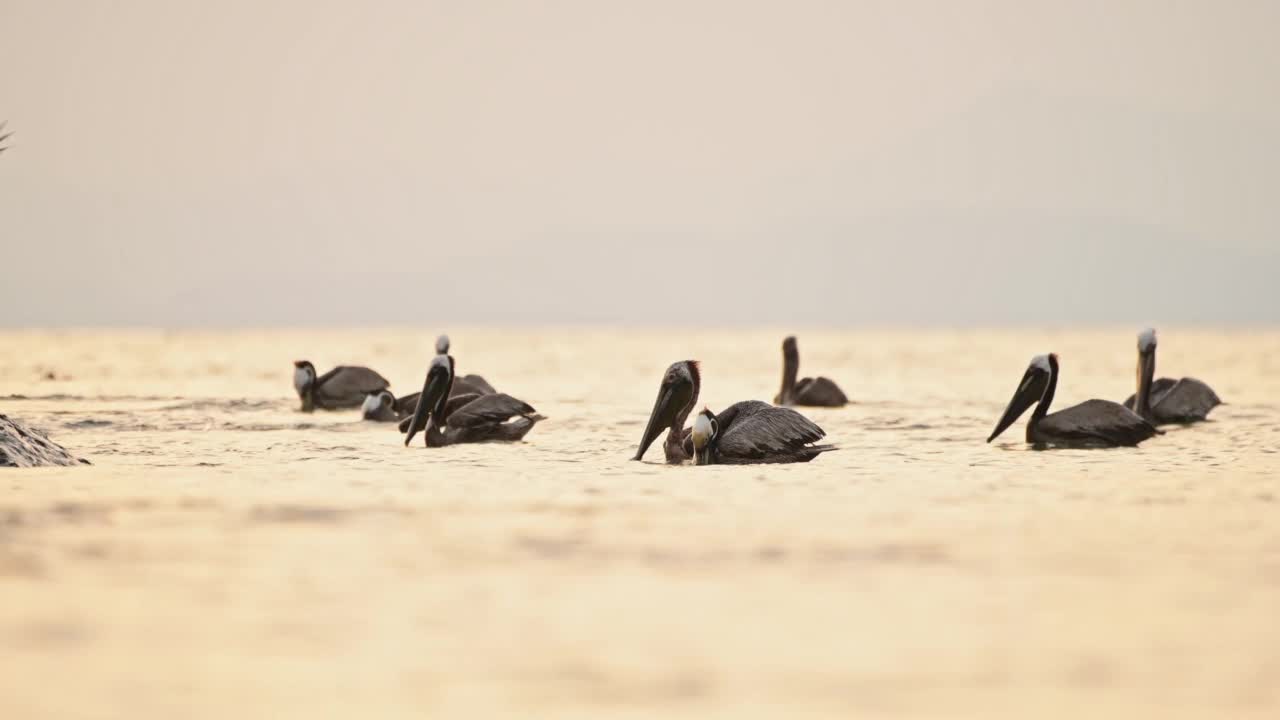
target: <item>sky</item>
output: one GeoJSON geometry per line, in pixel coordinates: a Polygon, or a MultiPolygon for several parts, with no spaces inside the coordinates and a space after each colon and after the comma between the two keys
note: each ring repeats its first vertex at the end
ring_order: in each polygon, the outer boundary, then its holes
{"type": "Polygon", "coordinates": [[[791,325],[798,326],[1161,324],[1254,325],[1280,323],[1280,42],[1280,3],[1153,0],[603,1],[412,0],[379,2],[124,0],[0,0],[0,116],[15,133],[0,162],[0,326],[355,326],[477,324],[791,325]]]}

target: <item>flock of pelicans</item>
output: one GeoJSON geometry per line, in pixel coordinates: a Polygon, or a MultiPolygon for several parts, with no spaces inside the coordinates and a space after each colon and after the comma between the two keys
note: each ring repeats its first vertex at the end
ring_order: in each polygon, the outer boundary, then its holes
{"type": "MultiPolygon", "coordinates": [[[[834,381],[824,377],[797,379],[800,358],[794,336],[783,341],[783,378],[773,404],[753,400],[735,403],[719,413],[703,408],[687,429],[685,424],[697,405],[701,379],[698,361],[679,361],[667,368],[634,459],[639,461],[664,430],[668,432],[662,447],[668,464],[738,464],[807,462],[836,446],[818,443],[826,436],[821,427],[788,406],[841,407],[849,401],[834,381]]],[[[457,376],[448,336],[439,337],[421,392],[397,398],[390,392],[388,380],[369,368],[343,365],[318,376],[311,361],[295,361],[294,384],[304,412],[360,407],[366,420],[398,423],[406,446],[421,432],[428,448],[464,443],[520,440],[543,418],[527,403],[495,390],[481,375],[457,376]]],[[[1036,404],[1026,428],[1026,441],[1038,447],[1092,448],[1134,446],[1161,432],[1157,425],[1202,421],[1221,401],[1209,386],[1194,378],[1155,378],[1156,331],[1149,329],[1139,333],[1136,390],[1123,404],[1095,399],[1050,414],[1059,376],[1059,361],[1055,353],[1032,358],[1009,404],[987,441],[991,442],[1036,404]]]]}

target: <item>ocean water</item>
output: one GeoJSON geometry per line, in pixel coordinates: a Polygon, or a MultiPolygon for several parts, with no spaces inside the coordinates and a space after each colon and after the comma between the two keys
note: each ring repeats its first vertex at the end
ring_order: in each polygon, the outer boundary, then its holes
{"type": "Polygon", "coordinates": [[[845,409],[804,409],[841,449],[802,466],[667,467],[656,443],[645,462],[630,462],[666,365],[687,358],[703,362],[702,404],[717,410],[741,399],[772,399],[780,381],[782,330],[431,329],[199,332],[129,331],[0,333],[0,411],[43,429],[92,467],[0,471],[0,717],[30,718],[421,717],[1094,717],[1277,717],[1280,707],[1280,331],[1162,329],[1156,376],[1195,376],[1210,383],[1226,402],[1206,424],[1174,429],[1136,449],[1034,451],[1023,445],[1021,422],[990,446],[984,442],[1032,355],[1055,351],[1063,364],[1055,408],[1096,397],[1121,400],[1133,390],[1136,329],[800,332],[801,375],[827,374],[855,401],[845,409]],[[520,444],[405,449],[393,425],[361,422],[358,411],[298,413],[291,361],[374,366],[403,394],[418,390],[440,330],[449,330],[460,373],[477,372],[548,417],[520,444]]]}

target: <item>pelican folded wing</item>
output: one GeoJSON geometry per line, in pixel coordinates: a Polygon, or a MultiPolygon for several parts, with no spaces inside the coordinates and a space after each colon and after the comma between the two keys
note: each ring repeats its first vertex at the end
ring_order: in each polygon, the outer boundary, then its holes
{"type": "MultiPolygon", "coordinates": [[[[451,409],[447,415],[447,422],[450,428],[472,428],[502,423],[516,417],[533,417],[537,411],[529,404],[504,393],[477,396],[456,409],[451,409]]],[[[469,396],[460,396],[461,399],[469,396]]]]}

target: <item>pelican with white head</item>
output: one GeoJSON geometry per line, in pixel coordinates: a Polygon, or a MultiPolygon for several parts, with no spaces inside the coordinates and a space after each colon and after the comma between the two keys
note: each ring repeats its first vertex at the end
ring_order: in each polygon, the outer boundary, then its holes
{"type": "Polygon", "coordinates": [[[387,388],[390,384],[382,376],[369,368],[357,366],[338,366],[322,375],[318,375],[314,365],[308,360],[299,360],[294,362],[293,384],[300,399],[302,412],[312,412],[316,409],[330,410],[362,407],[368,395],[387,388]]]}
{"type": "Polygon", "coordinates": [[[1138,356],[1136,372],[1136,391],[1124,404],[1145,419],[1157,425],[1166,424],[1184,424],[1205,420],[1212,409],[1221,404],[1221,400],[1207,384],[1194,378],[1155,378],[1157,340],[1156,331],[1151,327],[1139,332],[1137,342],[1138,356]]]}

